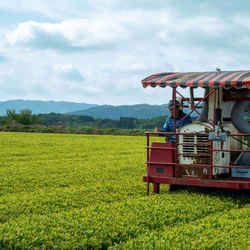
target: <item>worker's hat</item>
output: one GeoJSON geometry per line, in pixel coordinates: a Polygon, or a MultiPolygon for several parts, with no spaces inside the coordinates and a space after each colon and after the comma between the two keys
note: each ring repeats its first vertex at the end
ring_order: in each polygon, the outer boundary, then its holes
{"type": "MultiPolygon", "coordinates": [[[[166,108],[173,109],[174,107],[174,100],[170,100],[166,107],[166,108]]],[[[180,107],[179,101],[176,100],[176,107],[180,107]]]]}

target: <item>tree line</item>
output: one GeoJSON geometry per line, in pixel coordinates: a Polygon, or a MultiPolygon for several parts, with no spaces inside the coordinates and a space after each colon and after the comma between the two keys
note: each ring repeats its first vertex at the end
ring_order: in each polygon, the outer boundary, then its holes
{"type": "Polygon", "coordinates": [[[144,119],[132,117],[122,117],[118,120],[113,120],[108,118],[104,119],[100,118],[94,118],[90,116],[82,115],[75,115],[55,113],[43,114],[32,114],[32,110],[28,109],[21,109],[19,113],[14,110],[7,110],[6,115],[0,118],[0,122],[1,126],[1,130],[8,131],[16,131],[16,130],[20,131],[29,129],[29,131],[35,128],[48,132],[67,131],[82,131],[82,133],[106,133],[108,131],[112,131],[113,134],[119,130],[152,130],[157,126],[161,126],[165,123],[166,116],[159,116],[154,118],[148,119],[144,119]]]}
{"type": "Polygon", "coordinates": [[[48,114],[38,114],[39,121],[43,124],[47,126],[55,125],[61,122],[65,126],[74,128],[84,126],[97,127],[105,129],[106,128],[110,128],[133,129],[147,129],[163,125],[163,124],[167,116],[161,116],[149,119],[140,119],[133,117],[122,117],[118,120],[114,120],[109,118],[104,119],[102,118],[94,118],[90,116],[80,115],[59,114],[53,113],[48,114]]]}

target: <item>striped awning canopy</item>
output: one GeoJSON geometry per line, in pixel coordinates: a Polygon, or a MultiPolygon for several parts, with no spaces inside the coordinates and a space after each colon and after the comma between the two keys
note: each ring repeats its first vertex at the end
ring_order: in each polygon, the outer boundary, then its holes
{"type": "Polygon", "coordinates": [[[155,87],[157,86],[164,87],[168,86],[173,87],[177,87],[179,86],[183,88],[189,87],[193,87],[195,88],[199,87],[206,88],[210,87],[215,88],[223,87],[224,88],[246,88],[250,89],[250,71],[216,71],[214,72],[197,72],[175,73],[161,73],[152,75],[142,80],[143,87],[145,88],[148,86],[155,87]]]}

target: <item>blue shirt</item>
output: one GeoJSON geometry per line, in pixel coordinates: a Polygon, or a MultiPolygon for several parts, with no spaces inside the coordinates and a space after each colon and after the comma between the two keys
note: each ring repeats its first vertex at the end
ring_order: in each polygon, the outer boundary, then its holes
{"type": "MultiPolygon", "coordinates": [[[[168,116],[164,125],[161,131],[162,132],[173,132],[174,130],[174,118],[171,114],[170,116],[168,116]]],[[[187,124],[192,123],[192,120],[190,116],[189,115],[179,123],[178,122],[186,115],[183,111],[180,110],[180,112],[179,116],[176,120],[176,123],[178,123],[176,126],[176,128],[179,128],[187,124]]],[[[175,141],[175,135],[169,135],[169,139],[175,141]]]]}

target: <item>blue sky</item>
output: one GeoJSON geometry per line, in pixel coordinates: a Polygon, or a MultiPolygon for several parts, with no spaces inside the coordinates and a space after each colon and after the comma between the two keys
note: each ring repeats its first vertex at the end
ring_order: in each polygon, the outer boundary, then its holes
{"type": "Polygon", "coordinates": [[[56,0],[12,0],[0,2],[0,102],[13,99],[66,101],[96,104],[125,105],[146,103],[153,104],[164,104],[171,96],[171,89],[151,88],[143,89],[141,83],[142,79],[152,74],[161,72],[212,71],[218,67],[222,70],[250,70],[250,2],[246,0],[233,1],[229,0],[153,0],[56,0]]]}

